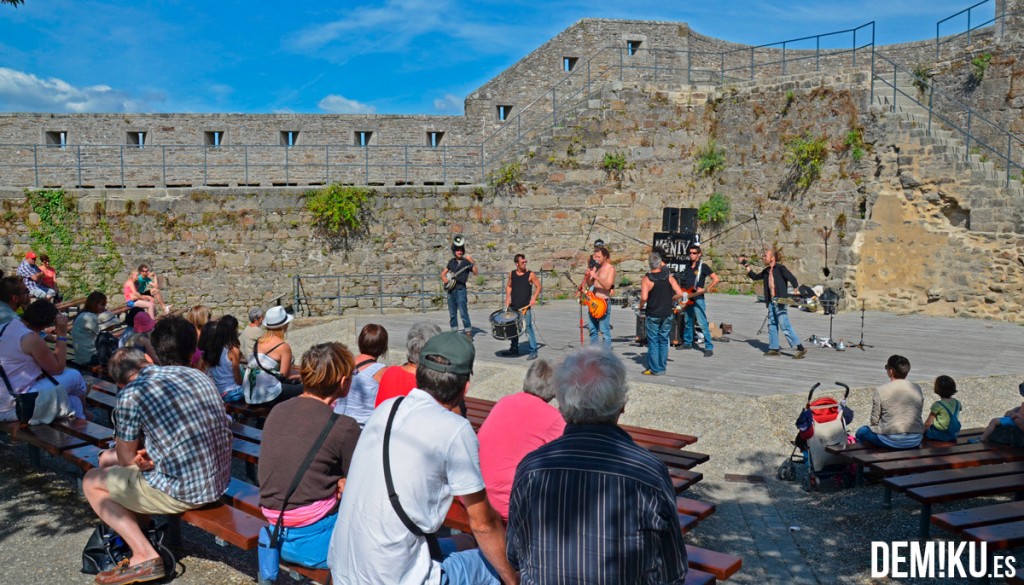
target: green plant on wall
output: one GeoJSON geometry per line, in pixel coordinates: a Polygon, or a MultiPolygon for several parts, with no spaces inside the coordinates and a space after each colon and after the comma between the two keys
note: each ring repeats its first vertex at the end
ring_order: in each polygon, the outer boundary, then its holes
{"type": "Polygon", "coordinates": [[[123,261],[118,251],[105,215],[100,215],[95,229],[83,225],[78,210],[77,201],[63,190],[26,191],[26,199],[29,207],[39,218],[39,223],[30,228],[29,237],[35,252],[48,254],[52,264],[69,283],[63,291],[66,297],[81,296],[93,290],[107,290],[116,284],[118,273],[123,270],[123,261]]]}
{"type": "Polygon", "coordinates": [[[814,137],[809,134],[805,134],[790,141],[786,146],[786,162],[793,166],[794,174],[794,184],[802,190],[807,190],[815,180],[820,177],[823,166],[828,154],[828,141],[825,135],[814,137]]]}
{"type": "Polygon", "coordinates": [[[498,193],[511,194],[515,193],[518,194],[523,193],[525,189],[522,183],[525,174],[520,161],[513,161],[503,165],[497,169],[488,173],[488,182],[498,193]]]}
{"type": "Polygon", "coordinates": [[[850,153],[851,157],[854,161],[858,161],[862,159],[865,153],[865,144],[863,140],[862,132],[858,129],[853,129],[848,132],[844,140],[844,146],[850,153]]]}
{"type": "Polygon", "coordinates": [[[369,205],[375,193],[372,189],[332,184],[321,189],[306,192],[304,196],[307,210],[313,215],[314,223],[328,238],[341,238],[345,240],[365,232],[369,205]]]}
{"type": "Polygon", "coordinates": [[[718,147],[716,141],[712,139],[702,148],[697,151],[695,171],[698,176],[710,177],[722,171],[725,167],[726,160],[724,150],[718,147]]]}
{"type": "Polygon", "coordinates": [[[729,218],[731,210],[731,202],[729,198],[719,193],[715,193],[710,196],[708,200],[700,204],[697,214],[699,222],[703,225],[708,225],[725,223],[729,218]]]}
{"type": "Polygon", "coordinates": [[[627,168],[628,164],[625,154],[618,152],[613,153],[605,153],[602,162],[602,168],[609,172],[622,172],[627,168]]]}
{"type": "Polygon", "coordinates": [[[984,53],[973,58],[971,62],[972,69],[972,73],[975,83],[981,82],[984,78],[993,56],[991,53],[984,53]]]}
{"type": "Polygon", "coordinates": [[[930,66],[926,64],[919,64],[914,66],[912,73],[914,78],[912,83],[917,90],[919,97],[923,97],[929,86],[932,75],[930,66]]]}

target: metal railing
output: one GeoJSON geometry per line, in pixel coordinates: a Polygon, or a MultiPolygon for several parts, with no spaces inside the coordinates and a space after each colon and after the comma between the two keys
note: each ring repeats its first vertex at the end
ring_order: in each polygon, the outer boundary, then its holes
{"type": "Polygon", "coordinates": [[[981,0],[981,1],[969,7],[936,22],[935,53],[935,58],[938,60],[940,56],[940,45],[944,43],[950,42],[966,35],[967,44],[970,44],[972,33],[976,30],[986,27],[993,24],[998,20],[1001,22],[1000,35],[1003,34],[1005,23],[1005,2],[1003,2],[1000,15],[988,19],[979,23],[979,19],[976,15],[975,9],[991,2],[994,4],[993,0],[981,0]],[[965,14],[966,24],[966,30],[951,36],[944,40],[941,40],[941,25],[961,16],[965,14]]]}
{"type": "MultiPolygon", "coordinates": [[[[971,154],[988,153],[1005,165],[1006,175],[1005,186],[1009,187],[1014,169],[1020,174],[1024,173],[1024,166],[1015,162],[1013,156],[1015,152],[1024,154],[1024,140],[1001,127],[959,100],[935,88],[931,80],[921,80],[927,87],[928,99],[926,103],[902,89],[898,81],[899,75],[915,77],[914,73],[880,54],[876,54],[876,59],[891,68],[891,82],[888,78],[889,71],[874,73],[878,69],[873,64],[873,83],[875,78],[892,90],[892,100],[890,110],[895,111],[897,99],[900,95],[927,110],[928,114],[927,133],[932,134],[933,117],[950,130],[960,134],[964,142],[964,159],[968,161],[971,154]],[[998,136],[999,145],[990,144],[991,140],[980,136],[981,133],[998,136]]],[[[874,82],[871,91],[871,104],[875,101],[874,82]]]]}
{"type": "MultiPolygon", "coordinates": [[[[382,313],[389,308],[417,309],[422,312],[440,307],[446,302],[446,295],[439,276],[440,272],[423,273],[332,275],[298,275],[293,277],[293,294],[295,311],[312,315],[314,308],[324,309],[333,305],[337,315],[342,315],[347,308],[377,309],[382,313]]],[[[505,300],[505,286],[509,272],[482,272],[470,277],[468,289],[471,299],[493,301],[495,306],[503,305],[505,300]]],[[[542,270],[536,272],[543,290],[545,275],[542,270]]],[[[543,300],[543,291],[537,301],[543,300]]]]}
{"type": "Polygon", "coordinates": [[[156,187],[191,186],[200,179],[203,186],[219,186],[232,183],[242,186],[269,185],[280,186],[340,183],[383,184],[409,184],[415,182],[424,184],[473,183],[481,179],[481,146],[341,145],[147,145],[143,147],[127,145],[0,145],[0,171],[31,172],[31,180],[35,187],[66,185],[120,188],[130,185],[156,187]]]}

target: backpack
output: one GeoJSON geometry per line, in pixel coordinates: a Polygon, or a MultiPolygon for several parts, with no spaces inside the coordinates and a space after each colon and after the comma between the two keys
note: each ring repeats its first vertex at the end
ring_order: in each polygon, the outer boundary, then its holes
{"type": "Polygon", "coordinates": [[[97,337],[95,346],[96,350],[96,357],[100,365],[105,369],[112,355],[119,348],[119,340],[112,334],[108,331],[101,331],[97,337]]]}
{"type": "Polygon", "coordinates": [[[955,436],[958,435],[961,429],[961,424],[958,417],[960,410],[960,404],[957,400],[953,412],[946,405],[939,401],[938,404],[944,408],[950,416],[950,422],[947,430],[955,436]]]}

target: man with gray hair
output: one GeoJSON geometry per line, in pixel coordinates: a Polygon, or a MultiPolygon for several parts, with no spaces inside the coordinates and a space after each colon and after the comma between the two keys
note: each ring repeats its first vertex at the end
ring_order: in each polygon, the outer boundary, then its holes
{"type": "Polygon", "coordinates": [[[588,346],[570,354],[556,371],[554,379],[559,408],[567,423],[563,436],[527,455],[517,469],[511,494],[507,538],[508,562],[522,573],[522,582],[541,585],[558,583],[683,584],[687,571],[687,557],[677,514],[673,487],[665,464],[635,442],[616,424],[626,402],[626,375],[623,363],[608,350],[588,346]]]}
{"type": "Polygon", "coordinates": [[[645,325],[647,336],[647,369],[643,370],[643,375],[665,375],[670,334],[674,322],[673,307],[676,301],[682,298],[683,292],[673,276],[669,273],[661,256],[657,251],[649,256],[650,272],[644,275],[641,282],[641,293],[640,308],[645,310],[645,325]]]}
{"type": "Polygon", "coordinates": [[[508,520],[508,503],[516,468],[527,454],[561,436],[565,427],[565,422],[558,410],[549,404],[555,396],[555,388],[553,379],[554,369],[546,360],[541,359],[533,363],[527,372],[523,385],[523,391],[503,397],[494,405],[478,432],[480,447],[480,466],[487,488],[488,499],[504,520],[508,520]]]}
{"type": "Polygon", "coordinates": [[[249,323],[244,329],[239,338],[243,364],[249,363],[255,345],[264,332],[261,326],[264,318],[264,311],[258,307],[254,307],[249,310],[248,315],[249,323]]]}

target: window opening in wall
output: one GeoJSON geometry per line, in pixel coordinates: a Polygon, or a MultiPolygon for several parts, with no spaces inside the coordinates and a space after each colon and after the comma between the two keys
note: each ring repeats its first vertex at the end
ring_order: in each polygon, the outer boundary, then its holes
{"type": "Polygon", "coordinates": [[[205,131],[205,144],[211,146],[220,147],[223,143],[224,135],[224,131],[205,131]]]}
{"type": "Polygon", "coordinates": [[[285,146],[291,147],[297,145],[297,139],[299,135],[299,131],[280,131],[280,145],[285,146]]]}
{"type": "Polygon", "coordinates": [[[512,107],[511,105],[497,105],[497,115],[499,121],[506,121],[509,117],[511,113],[512,107]]]}
{"type": "Polygon", "coordinates": [[[45,141],[46,145],[56,147],[65,148],[67,145],[67,131],[47,131],[45,134],[45,141]]]}
{"type": "Polygon", "coordinates": [[[373,132],[371,131],[355,131],[355,146],[367,147],[370,143],[373,132]]]}
{"type": "Polygon", "coordinates": [[[636,54],[639,50],[642,41],[636,40],[627,40],[627,49],[628,55],[632,56],[636,54]]]}
{"type": "Polygon", "coordinates": [[[575,67],[579,59],[575,57],[563,57],[563,70],[566,72],[571,72],[575,67]]]}
{"type": "Polygon", "coordinates": [[[435,148],[439,147],[445,132],[435,131],[427,131],[427,142],[430,147],[435,148]]]}
{"type": "Polygon", "coordinates": [[[146,143],[146,132],[138,131],[132,132],[126,132],[126,144],[133,146],[144,147],[146,143]]]}

